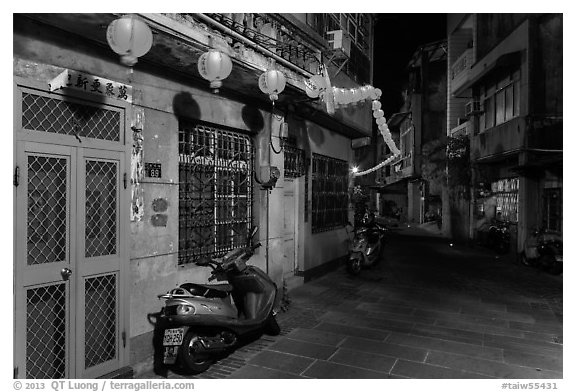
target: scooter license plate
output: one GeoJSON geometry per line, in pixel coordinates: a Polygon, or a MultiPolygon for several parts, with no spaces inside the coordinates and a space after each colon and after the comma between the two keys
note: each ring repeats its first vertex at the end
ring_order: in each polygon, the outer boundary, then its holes
{"type": "Polygon", "coordinates": [[[163,345],[166,346],[178,346],[182,344],[184,335],[184,328],[175,328],[173,329],[166,329],[164,332],[163,345]]]}
{"type": "Polygon", "coordinates": [[[172,365],[176,363],[176,361],[178,353],[179,346],[166,346],[164,350],[164,354],[163,363],[167,365],[172,365]]]}

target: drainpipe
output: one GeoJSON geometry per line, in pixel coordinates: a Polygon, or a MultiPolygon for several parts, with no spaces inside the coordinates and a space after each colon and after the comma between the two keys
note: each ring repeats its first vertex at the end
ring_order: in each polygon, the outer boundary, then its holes
{"type": "Polygon", "coordinates": [[[196,17],[229,35],[237,39],[247,45],[261,52],[265,55],[274,58],[278,62],[290,69],[309,78],[312,74],[281,57],[269,50],[251,41],[235,31],[205,15],[200,13],[193,15],[196,17]]]}

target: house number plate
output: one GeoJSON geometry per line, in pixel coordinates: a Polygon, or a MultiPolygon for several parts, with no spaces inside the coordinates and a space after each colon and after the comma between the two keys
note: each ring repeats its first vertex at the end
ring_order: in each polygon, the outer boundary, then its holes
{"type": "Polygon", "coordinates": [[[148,177],[157,178],[161,178],[161,164],[159,163],[145,163],[145,176],[148,177]]]}

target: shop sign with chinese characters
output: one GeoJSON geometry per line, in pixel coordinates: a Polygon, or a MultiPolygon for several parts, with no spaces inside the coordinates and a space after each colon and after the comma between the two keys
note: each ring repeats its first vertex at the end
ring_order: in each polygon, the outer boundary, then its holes
{"type": "Polygon", "coordinates": [[[55,91],[61,89],[71,89],[90,93],[131,103],[132,101],[132,86],[110,80],[82,72],[66,69],[55,78],[49,82],[50,91],[55,91]]]}

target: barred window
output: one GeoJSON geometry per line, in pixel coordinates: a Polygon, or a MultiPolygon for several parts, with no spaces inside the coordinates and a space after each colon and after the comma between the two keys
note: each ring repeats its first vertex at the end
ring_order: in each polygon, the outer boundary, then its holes
{"type": "Polygon", "coordinates": [[[318,154],[313,154],[312,167],[312,233],[324,231],[332,230],[345,225],[348,219],[348,175],[349,169],[348,162],[318,154]]]}
{"type": "Polygon", "coordinates": [[[305,151],[303,150],[287,144],[284,147],[284,178],[296,178],[301,176],[306,173],[305,159],[305,151]]]}
{"type": "Polygon", "coordinates": [[[253,151],[250,138],[244,135],[199,124],[186,120],[181,120],[179,124],[179,249],[178,264],[182,265],[196,261],[202,256],[218,257],[233,249],[245,246],[252,222],[252,179],[253,151]]]}

